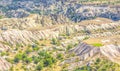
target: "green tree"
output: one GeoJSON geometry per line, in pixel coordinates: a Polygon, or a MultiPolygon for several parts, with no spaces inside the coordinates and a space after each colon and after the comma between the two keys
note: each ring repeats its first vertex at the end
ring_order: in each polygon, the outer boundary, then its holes
{"type": "Polygon", "coordinates": [[[22,54],[17,54],[14,59],[14,62],[17,63],[21,60],[22,60],[22,54]]]}
{"type": "Polygon", "coordinates": [[[53,65],[51,64],[53,63],[51,58],[49,58],[44,61],[44,65],[45,67],[53,65]]]}
{"type": "Polygon", "coordinates": [[[24,60],[27,64],[31,62],[32,62],[32,58],[27,58],[29,57],[25,58],[24,60]]]}
{"type": "Polygon", "coordinates": [[[74,45],[70,44],[67,46],[67,50],[70,50],[73,46],[74,45]]]}
{"type": "Polygon", "coordinates": [[[36,70],[41,71],[43,68],[43,64],[41,63],[36,66],[36,70]]]}
{"type": "Polygon", "coordinates": [[[36,57],[35,59],[34,57],[34,63],[37,64],[39,63],[40,59],[36,57]]]}
{"type": "Polygon", "coordinates": [[[52,44],[56,45],[57,44],[57,40],[54,38],[52,38],[52,44]]]}
{"type": "Polygon", "coordinates": [[[63,55],[62,54],[58,54],[57,57],[57,59],[61,60],[62,58],[63,60],[63,55]]]}

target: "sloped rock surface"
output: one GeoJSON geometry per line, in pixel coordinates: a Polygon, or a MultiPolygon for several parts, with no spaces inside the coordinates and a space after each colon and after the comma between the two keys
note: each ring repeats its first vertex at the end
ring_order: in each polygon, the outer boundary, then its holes
{"type": "MultiPolygon", "coordinates": [[[[3,20],[0,20],[0,22],[1,24],[0,24],[1,30],[2,32],[0,33],[0,40],[1,42],[6,42],[11,44],[21,43],[21,44],[28,44],[28,43],[32,43],[33,41],[37,41],[41,39],[45,39],[45,38],[48,38],[51,39],[51,38],[56,38],[59,37],[60,34],[73,34],[77,32],[81,32],[79,33],[81,37],[81,36],[84,37],[84,36],[87,36],[84,34],[84,35],[82,35],[83,33],[87,33],[87,30],[89,35],[88,35],[89,37],[97,37],[97,36],[109,36],[109,35],[119,34],[120,32],[119,31],[120,22],[118,21],[118,22],[106,23],[106,24],[105,23],[101,23],[101,24],[93,24],[91,23],[91,24],[86,24],[85,25],[83,24],[81,25],[81,23],[77,23],[77,24],[72,24],[71,23],[70,24],[66,22],[66,23],[63,22],[62,24],[64,24],[64,25],[59,25],[59,26],[57,26],[58,23],[57,23],[55,21],[56,25],[55,26],[53,24],[49,24],[49,22],[45,20],[47,22],[43,24],[46,24],[48,22],[48,24],[50,26],[50,25],[54,27],[49,28],[47,25],[43,27],[44,29],[41,29],[42,28],[41,24],[42,25],[42,23],[37,23],[35,22],[34,18],[40,17],[40,16],[34,16],[33,17],[29,19],[29,18],[24,18],[24,19],[15,19],[14,20],[12,19],[10,20],[8,19],[8,20],[3,19],[3,20]],[[100,30],[105,33],[104,33],[101,34],[101,33],[97,33],[97,30],[100,30]],[[27,21],[22,23],[20,23],[20,20],[22,21],[25,21],[26,19],[30,21],[27,21]],[[3,30],[3,27],[8,27],[6,31],[5,29],[3,30]],[[112,32],[111,29],[115,30],[116,32],[112,32]],[[38,27],[38,30],[35,29],[38,27]],[[29,28],[33,28],[30,30],[29,28]],[[38,26],[41,26],[41,27],[38,27],[38,26]],[[22,31],[21,29],[23,29],[22,31]],[[84,32],[82,32],[83,30],[84,32]],[[104,32],[105,30],[106,32],[104,32]],[[31,22],[28,22],[31,21],[31,22]],[[30,23],[33,22],[33,23],[30,23]],[[4,21],[6,21],[4,22],[4,21]],[[15,27],[17,27],[15,28],[15,27]],[[13,23],[14,23],[14,24],[13,23]],[[22,26],[23,25],[23,26],[22,26]],[[27,29],[27,30],[26,30],[27,29]],[[95,33],[94,33],[95,32],[95,33]]],[[[62,21],[60,20],[60,21],[62,21]]],[[[46,18],[45,19],[46,19],[46,18]]],[[[49,19],[50,20],[50,19],[49,19]]],[[[38,22],[38,21],[37,21],[38,22]]]]}
{"type": "Polygon", "coordinates": [[[7,71],[9,68],[10,70],[10,68],[12,65],[4,59],[1,57],[0,58],[0,71],[7,71]]]}
{"type": "Polygon", "coordinates": [[[100,53],[100,48],[96,48],[92,46],[87,44],[88,43],[80,43],[79,45],[70,51],[71,52],[76,53],[74,54],[81,57],[79,58],[83,58],[83,60],[85,60],[90,57],[94,57],[96,55],[100,53]]]}
{"type": "Polygon", "coordinates": [[[74,52],[76,55],[81,57],[82,56],[86,58],[91,57],[92,57],[97,54],[100,53],[105,56],[109,58],[109,59],[114,61],[116,59],[120,60],[119,59],[120,55],[119,57],[120,53],[120,46],[116,46],[111,44],[110,45],[106,45],[99,48],[91,46],[91,45],[84,43],[80,43],[77,47],[73,48],[70,52],[74,52]],[[86,55],[87,55],[87,56],[86,57],[86,55]]]}
{"type": "Polygon", "coordinates": [[[23,30],[24,31],[16,30],[8,30],[10,31],[3,32],[0,37],[1,37],[0,40],[0,41],[12,43],[11,44],[19,43],[23,43],[27,44],[33,41],[42,39],[47,38],[56,38],[58,36],[57,32],[53,32],[48,30],[41,31],[37,31],[35,32],[23,30]],[[47,33],[47,34],[46,35],[46,33],[47,33]],[[54,34],[54,35],[53,36],[53,34],[54,34]]]}
{"type": "Polygon", "coordinates": [[[5,45],[2,43],[0,43],[0,51],[7,51],[11,48],[9,47],[11,46],[5,45]]]}
{"type": "Polygon", "coordinates": [[[96,58],[94,57],[101,57],[99,58],[103,57],[107,58],[107,59],[119,64],[120,64],[120,46],[111,44],[110,45],[106,45],[99,48],[98,47],[94,47],[88,44],[84,43],[80,43],[77,47],[74,48],[69,51],[71,53],[75,53],[76,56],[71,58],[64,61],[63,63],[67,63],[71,65],[67,68],[70,69],[72,69],[77,66],[82,66],[83,64],[87,64],[88,63],[92,60],[96,58]],[[76,63],[76,58],[78,60],[79,59],[78,63],[77,61],[76,63]]]}
{"type": "Polygon", "coordinates": [[[100,48],[102,49],[100,49],[102,54],[107,57],[112,61],[120,64],[120,46],[116,46],[111,44],[112,45],[107,45],[100,48]]]}
{"type": "MultiPolygon", "coordinates": [[[[81,47],[77,47],[73,52],[74,52],[78,55],[80,56],[86,53],[89,53],[92,51],[90,50],[96,51],[92,53],[95,54],[97,53],[95,52],[99,52],[98,48],[94,48],[94,47],[89,45],[85,43],[82,44],[82,43],[79,45],[77,45],[81,47]],[[83,47],[84,47],[84,48],[83,49],[83,47]]],[[[91,54],[89,54],[89,55],[90,55],[91,54]]]]}

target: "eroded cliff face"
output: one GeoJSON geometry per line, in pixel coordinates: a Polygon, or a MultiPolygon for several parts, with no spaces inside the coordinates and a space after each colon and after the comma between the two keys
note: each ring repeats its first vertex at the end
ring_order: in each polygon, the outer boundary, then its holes
{"type": "Polygon", "coordinates": [[[99,48],[98,46],[97,48],[93,46],[86,43],[82,43],[84,42],[81,43],[77,46],[69,51],[70,54],[74,54],[73,53],[76,55],[72,57],[65,60],[62,64],[64,64],[68,63],[69,64],[68,69],[71,71],[76,67],[82,66],[87,64],[91,64],[91,62],[97,58],[107,58],[107,59],[119,64],[120,62],[118,61],[120,61],[119,57],[120,59],[119,53],[120,55],[119,49],[120,51],[120,46],[117,46],[112,44],[103,46],[99,48]]]}
{"type": "Polygon", "coordinates": [[[112,45],[107,45],[102,47],[101,49],[101,53],[105,56],[107,57],[112,61],[116,63],[120,64],[120,55],[119,57],[120,51],[120,46],[118,44],[117,46],[110,44],[112,45]]]}
{"type": "Polygon", "coordinates": [[[24,44],[28,44],[29,42],[38,41],[41,39],[46,39],[57,38],[62,34],[70,35],[72,34],[79,33],[79,36],[83,36],[87,35],[91,37],[95,37],[96,36],[97,38],[97,35],[102,36],[108,36],[114,34],[112,35],[117,34],[119,34],[120,32],[119,30],[120,24],[119,20],[118,22],[110,21],[112,22],[108,22],[106,23],[102,21],[104,20],[100,20],[96,19],[90,22],[73,23],[72,21],[72,23],[67,19],[63,17],[52,18],[51,16],[44,16],[46,17],[42,16],[42,17],[37,15],[35,16],[31,16],[27,18],[19,19],[6,19],[8,18],[0,20],[1,33],[0,34],[0,41],[2,42],[6,42],[12,44],[12,45],[18,43],[24,44]],[[60,23],[57,23],[58,22],[60,23]],[[115,31],[117,32],[114,32],[115,31]]]}
{"type": "MultiPolygon", "coordinates": [[[[113,21],[106,19],[102,18],[104,19],[99,18],[92,20],[85,21],[77,23],[71,21],[67,18],[62,15],[51,15],[47,16],[37,15],[30,15],[29,17],[17,19],[18,18],[14,18],[8,19],[10,18],[5,18],[0,20],[0,29],[1,27],[0,34],[0,51],[2,52],[7,51],[14,52],[13,48],[17,46],[17,44],[21,44],[23,47],[30,44],[34,44],[35,41],[38,42],[41,40],[45,40],[48,39],[50,40],[54,38],[64,39],[63,35],[72,36],[71,42],[72,41],[81,41],[85,39],[86,37],[93,38],[104,37],[118,35],[120,34],[119,28],[120,30],[120,21],[113,21]]],[[[75,54],[81,57],[80,58],[86,59],[89,57],[93,57],[93,56],[102,52],[104,57],[107,51],[103,50],[105,48],[95,48],[90,46],[90,48],[89,49],[89,45],[82,43],[84,44],[80,44],[80,48],[81,46],[80,50],[79,47],[75,48],[73,52],[77,53],[75,54]],[[86,46],[83,46],[84,45],[86,46]]],[[[63,47],[65,43],[66,45],[67,43],[65,42],[71,41],[69,40],[63,41],[63,46],[60,47],[63,47]]],[[[7,69],[11,67],[12,66],[6,63],[9,67],[5,69],[7,69]]],[[[4,68],[1,68],[0,70],[4,70],[4,68]]],[[[110,55],[106,55],[106,56],[110,57],[110,55]]],[[[119,52],[115,49],[117,52],[117,53],[119,52]]]]}
{"type": "Polygon", "coordinates": [[[4,18],[6,19],[1,19],[0,21],[1,25],[0,23],[1,30],[0,35],[0,40],[1,42],[10,43],[11,45],[15,45],[17,43],[25,44],[32,43],[34,41],[39,41],[41,39],[48,39],[57,38],[62,34],[70,35],[73,34],[78,33],[78,36],[85,37],[86,35],[90,37],[107,36],[117,34],[119,34],[120,32],[119,30],[120,24],[119,20],[118,22],[110,21],[112,22],[104,22],[104,20],[100,20],[96,19],[90,22],[88,21],[79,23],[75,23],[68,21],[69,20],[63,17],[51,18],[55,16],[44,16],[46,17],[42,16],[34,15],[35,16],[31,16],[27,18],[19,19],[10,19],[4,18]],[[60,23],[57,23],[58,22],[60,23]]]}

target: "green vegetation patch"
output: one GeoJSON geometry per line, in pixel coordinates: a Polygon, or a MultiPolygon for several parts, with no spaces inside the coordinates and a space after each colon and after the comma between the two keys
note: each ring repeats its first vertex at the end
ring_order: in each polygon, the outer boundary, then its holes
{"type": "Polygon", "coordinates": [[[100,43],[95,43],[91,45],[95,47],[100,47],[104,45],[100,43]]]}
{"type": "MultiPolygon", "coordinates": [[[[56,60],[49,52],[45,51],[39,51],[37,54],[37,56],[32,55],[34,56],[29,56],[28,54],[24,53],[18,53],[13,60],[13,63],[17,64],[18,63],[21,61],[22,63],[27,64],[32,63],[36,65],[35,70],[35,71],[39,71],[43,69],[44,67],[48,67],[54,64],[55,62],[56,64],[56,60]]],[[[59,56],[63,57],[60,55],[59,55],[59,56]]]]}
{"type": "Polygon", "coordinates": [[[77,68],[73,71],[120,71],[120,65],[112,62],[108,60],[104,59],[97,58],[92,64],[86,65],[82,67],[77,68]]]}
{"type": "Polygon", "coordinates": [[[4,16],[0,16],[0,19],[4,18],[2,17],[4,16]]]}

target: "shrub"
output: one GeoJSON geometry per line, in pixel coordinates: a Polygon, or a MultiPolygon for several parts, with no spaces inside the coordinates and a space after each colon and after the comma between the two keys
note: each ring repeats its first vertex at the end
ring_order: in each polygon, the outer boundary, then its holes
{"type": "Polygon", "coordinates": [[[36,70],[41,71],[43,68],[43,64],[41,63],[36,66],[36,70]]]}
{"type": "Polygon", "coordinates": [[[38,51],[39,49],[39,47],[35,44],[33,44],[32,47],[34,51],[38,51]]]}
{"type": "Polygon", "coordinates": [[[70,44],[67,46],[67,50],[70,50],[73,46],[74,45],[70,44]]]}
{"type": "Polygon", "coordinates": [[[60,45],[60,41],[58,39],[52,38],[52,42],[50,42],[54,45],[58,45],[59,46],[60,45]]]}
{"type": "Polygon", "coordinates": [[[27,58],[29,57],[25,58],[24,60],[27,64],[31,62],[32,62],[32,58],[27,58]]]}
{"type": "Polygon", "coordinates": [[[57,57],[57,59],[61,60],[62,58],[63,60],[63,55],[62,54],[58,54],[57,57]]]}
{"type": "Polygon", "coordinates": [[[40,60],[36,57],[34,60],[34,63],[37,64],[38,64],[40,60]]]}
{"type": "Polygon", "coordinates": [[[17,63],[21,60],[22,60],[22,54],[17,54],[14,59],[14,62],[17,63]]]}
{"type": "Polygon", "coordinates": [[[56,60],[56,59],[51,56],[50,54],[45,51],[41,51],[38,53],[39,57],[38,57],[41,62],[43,60],[45,68],[46,66],[50,66],[57,61],[56,60]]]}
{"type": "Polygon", "coordinates": [[[33,51],[29,48],[25,51],[27,55],[28,54],[33,51]]]}
{"type": "Polygon", "coordinates": [[[86,40],[90,38],[86,36],[86,38],[85,36],[83,40],[86,40]]]}
{"type": "Polygon", "coordinates": [[[51,64],[53,63],[51,58],[47,58],[49,59],[44,60],[44,65],[45,67],[53,65],[51,64]]]}
{"type": "Polygon", "coordinates": [[[2,56],[6,55],[6,52],[2,52],[1,55],[2,56]]]}

